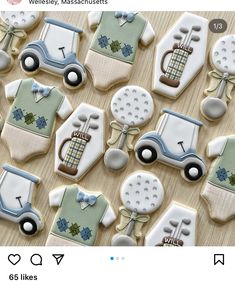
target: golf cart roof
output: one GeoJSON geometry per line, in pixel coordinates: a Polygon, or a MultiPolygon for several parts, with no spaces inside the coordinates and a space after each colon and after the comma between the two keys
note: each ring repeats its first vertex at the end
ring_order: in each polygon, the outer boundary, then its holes
{"type": "Polygon", "coordinates": [[[202,126],[203,124],[203,123],[197,120],[192,118],[178,113],[170,110],[171,109],[163,109],[162,111],[165,113],[167,113],[175,116],[179,118],[183,119],[192,123],[198,126],[202,126]]]}
{"type": "Polygon", "coordinates": [[[46,17],[45,19],[44,19],[46,23],[58,26],[62,28],[63,28],[73,31],[77,33],[83,33],[83,30],[69,24],[59,21],[57,21],[57,20],[46,17]]]}

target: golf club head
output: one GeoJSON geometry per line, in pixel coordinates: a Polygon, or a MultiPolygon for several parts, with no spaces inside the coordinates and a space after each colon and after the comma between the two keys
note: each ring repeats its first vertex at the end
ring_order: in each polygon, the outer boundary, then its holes
{"type": "Polygon", "coordinates": [[[200,41],[200,37],[195,35],[194,34],[191,38],[191,41],[197,42],[200,41]]]}
{"type": "Polygon", "coordinates": [[[185,225],[189,225],[191,222],[191,220],[189,219],[183,219],[182,221],[185,225]]]}
{"type": "Polygon", "coordinates": [[[192,30],[198,32],[202,29],[201,28],[200,26],[192,26],[192,30]]]}
{"type": "Polygon", "coordinates": [[[80,121],[85,122],[87,121],[87,119],[86,115],[82,114],[83,115],[79,115],[78,118],[80,121]]]}
{"type": "Polygon", "coordinates": [[[89,125],[89,128],[94,129],[94,130],[99,128],[100,127],[96,124],[92,123],[89,125]]]}
{"type": "Polygon", "coordinates": [[[176,34],[175,36],[174,34],[174,39],[178,40],[182,40],[182,36],[180,34],[176,34]]]}
{"type": "Polygon", "coordinates": [[[185,34],[186,34],[190,31],[186,28],[184,27],[182,27],[180,28],[180,32],[181,32],[185,34]]]}
{"type": "Polygon", "coordinates": [[[188,236],[190,233],[190,231],[186,229],[182,229],[181,232],[183,235],[188,236]]]}
{"type": "Polygon", "coordinates": [[[168,227],[164,227],[164,230],[163,228],[164,232],[168,233],[172,233],[173,230],[172,229],[168,227]]]}
{"type": "Polygon", "coordinates": [[[99,115],[95,113],[94,113],[90,115],[90,118],[94,119],[98,119],[99,117],[99,115]]]}
{"type": "Polygon", "coordinates": [[[174,220],[170,220],[169,222],[172,226],[177,227],[179,224],[180,223],[174,220]]]}
{"type": "Polygon", "coordinates": [[[76,121],[72,123],[73,125],[74,126],[78,128],[82,125],[77,121],[76,121]]]}

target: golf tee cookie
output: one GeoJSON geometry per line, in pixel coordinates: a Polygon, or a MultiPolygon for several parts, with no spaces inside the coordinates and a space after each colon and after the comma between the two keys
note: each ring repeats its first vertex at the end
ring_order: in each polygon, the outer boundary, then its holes
{"type": "Polygon", "coordinates": [[[127,177],[124,181],[121,187],[120,194],[121,200],[124,206],[119,209],[120,215],[120,223],[115,229],[119,232],[113,236],[111,244],[114,246],[137,246],[137,241],[142,235],[141,230],[144,224],[148,222],[150,218],[149,214],[157,210],[161,206],[164,196],[164,190],[161,183],[157,177],[153,174],[148,172],[142,171],[137,171],[127,177]]]}
{"type": "Polygon", "coordinates": [[[227,110],[227,104],[232,100],[231,93],[235,84],[235,34],[231,35],[227,35],[220,38],[214,45],[211,51],[210,58],[211,65],[213,70],[208,73],[210,79],[210,83],[209,88],[204,91],[204,93],[207,97],[201,102],[201,112],[205,118],[211,121],[217,120],[223,117],[227,110]]]}
{"type": "Polygon", "coordinates": [[[114,115],[115,120],[110,123],[112,130],[112,134],[110,138],[107,143],[110,148],[106,152],[104,158],[104,162],[106,167],[114,171],[117,171],[122,169],[126,166],[129,159],[128,151],[133,150],[132,142],[134,138],[140,131],[139,127],[144,125],[151,119],[154,109],[154,104],[151,95],[144,89],[140,87],[136,86],[126,86],[117,91],[113,97],[111,103],[111,110],[113,117],[114,115]]]}
{"type": "Polygon", "coordinates": [[[119,83],[127,82],[130,78],[136,55],[139,42],[144,46],[148,46],[155,37],[155,33],[149,21],[143,17],[142,13],[136,12],[116,12],[110,11],[108,12],[90,12],[88,15],[88,23],[90,28],[97,28],[93,39],[85,60],[85,65],[91,76],[93,81],[94,87],[100,90],[105,91],[119,83]]]}
{"type": "Polygon", "coordinates": [[[185,89],[195,77],[204,65],[206,52],[208,29],[208,20],[202,17],[189,13],[183,13],[183,14],[166,35],[157,43],[155,55],[155,60],[153,72],[153,77],[152,90],[169,98],[176,99],[185,89]]]}
{"type": "Polygon", "coordinates": [[[81,103],[64,124],[58,129],[56,133],[55,156],[55,172],[63,176],[76,181],[80,180],[83,175],[90,170],[93,165],[98,161],[103,154],[105,150],[104,140],[105,136],[104,124],[105,120],[105,114],[103,110],[85,103],[81,103]]]}

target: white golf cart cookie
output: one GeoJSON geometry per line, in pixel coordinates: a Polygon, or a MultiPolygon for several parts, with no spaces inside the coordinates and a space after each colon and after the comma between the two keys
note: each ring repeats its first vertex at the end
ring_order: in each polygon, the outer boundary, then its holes
{"type": "Polygon", "coordinates": [[[154,110],[154,106],[152,98],[150,94],[144,89],[140,87],[136,86],[126,86],[117,91],[113,97],[111,103],[111,111],[114,117],[118,121],[112,121],[110,125],[112,129],[112,134],[111,138],[107,142],[110,148],[106,152],[104,158],[104,162],[106,167],[114,171],[117,171],[124,168],[126,166],[129,159],[128,151],[133,150],[132,142],[134,138],[140,131],[139,127],[147,123],[151,118],[154,110]]]}
{"type": "Polygon", "coordinates": [[[157,210],[161,205],[164,198],[164,190],[161,183],[157,177],[153,174],[148,172],[142,171],[137,171],[127,177],[122,184],[120,192],[121,200],[124,206],[119,209],[120,215],[120,224],[116,228],[118,233],[112,237],[112,246],[137,246],[137,240],[142,236],[141,229],[144,224],[147,223],[150,218],[149,214],[157,210]]]}
{"type": "Polygon", "coordinates": [[[56,132],[55,157],[55,172],[61,175],[76,181],[80,180],[82,176],[91,169],[91,168],[100,158],[103,154],[105,150],[104,140],[105,136],[104,124],[105,114],[103,110],[85,103],[81,103],[71,116],[68,119],[56,132]]]}
{"type": "Polygon", "coordinates": [[[46,243],[47,246],[91,246],[95,245],[96,238],[100,224],[106,227],[110,226],[116,218],[116,216],[109,202],[102,193],[98,192],[88,191],[76,184],[68,186],[63,186],[55,189],[49,193],[49,203],[51,207],[58,207],[58,209],[46,243]]]}
{"type": "Polygon", "coordinates": [[[225,222],[235,217],[235,159],[234,155],[235,151],[235,135],[228,136],[218,137],[209,142],[207,149],[207,156],[211,158],[216,158],[213,162],[205,185],[201,194],[207,205],[209,210],[210,216],[213,220],[220,222],[225,222]]]}
{"type": "Polygon", "coordinates": [[[208,96],[202,101],[200,109],[203,116],[210,121],[214,121],[219,119],[223,117],[227,110],[227,105],[232,99],[230,94],[234,87],[235,83],[235,34],[231,35],[227,35],[220,38],[214,45],[211,51],[210,58],[211,65],[213,69],[208,74],[210,78],[210,83],[209,88],[204,91],[204,94],[208,96]]]}
{"type": "Polygon", "coordinates": [[[5,86],[5,95],[7,99],[14,101],[10,109],[3,128],[1,136],[2,139],[10,151],[11,158],[17,161],[26,161],[35,156],[47,153],[49,148],[54,129],[54,125],[56,120],[56,114],[62,119],[66,119],[73,111],[72,107],[68,99],[60,90],[55,87],[43,85],[31,78],[27,79],[21,79],[13,81],[5,86]]]}
{"type": "Polygon", "coordinates": [[[199,72],[205,63],[208,29],[208,20],[202,17],[189,13],[184,13],[170,30],[160,41],[156,46],[154,67],[153,74],[153,81],[152,90],[157,93],[173,99],[176,99],[186,88],[199,72]]]}
{"type": "Polygon", "coordinates": [[[14,60],[13,57],[19,54],[18,46],[27,36],[26,32],[32,30],[39,22],[41,18],[41,12],[31,11],[1,11],[0,14],[1,23],[0,24],[0,74],[8,71],[12,68],[14,60]]]}
{"type": "Polygon", "coordinates": [[[187,181],[196,181],[206,174],[206,169],[205,162],[201,157],[197,155],[197,144],[199,128],[203,125],[201,122],[192,118],[172,111],[168,109],[164,109],[163,114],[159,119],[155,131],[152,131],[145,134],[138,140],[135,146],[136,157],[139,162],[146,165],[158,161],[181,170],[181,174],[187,181]]]}
{"type": "Polygon", "coordinates": [[[3,170],[4,170],[0,176],[0,218],[19,224],[19,228],[21,233],[28,236],[35,234],[43,228],[43,222],[41,213],[32,206],[34,187],[41,182],[39,178],[25,171],[9,165],[4,163],[3,170]]]}
{"type": "Polygon", "coordinates": [[[145,238],[145,246],[173,246],[177,247],[184,246],[195,246],[196,242],[197,213],[197,210],[188,207],[180,204],[176,202],[172,201],[170,205],[159,219],[155,223],[146,235],[145,238]]]}
{"type": "Polygon", "coordinates": [[[111,11],[107,12],[96,12],[98,11],[88,13],[88,23],[90,28],[97,28],[93,39],[85,60],[85,65],[91,76],[93,81],[94,87],[100,90],[105,91],[117,84],[127,82],[130,78],[136,55],[139,43],[144,46],[148,46],[153,40],[155,36],[155,33],[149,21],[143,17],[142,13],[136,12],[117,12],[111,11]]]}
{"type": "Polygon", "coordinates": [[[26,74],[33,74],[40,70],[40,69],[55,75],[63,77],[64,85],[68,88],[72,89],[80,87],[86,80],[86,72],[84,67],[78,60],[76,56],[79,46],[79,36],[83,31],[80,29],[71,25],[49,18],[45,18],[45,24],[40,36],[39,40],[29,43],[24,49],[19,56],[21,67],[26,74]]]}

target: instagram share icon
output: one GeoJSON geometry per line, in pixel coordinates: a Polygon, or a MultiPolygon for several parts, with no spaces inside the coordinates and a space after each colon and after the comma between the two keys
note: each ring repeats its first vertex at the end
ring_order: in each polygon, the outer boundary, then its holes
{"type": "Polygon", "coordinates": [[[16,5],[20,3],[22,0],[7,0],[8,3],[12,5],[16,5]]]}

